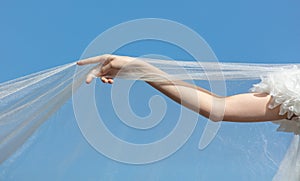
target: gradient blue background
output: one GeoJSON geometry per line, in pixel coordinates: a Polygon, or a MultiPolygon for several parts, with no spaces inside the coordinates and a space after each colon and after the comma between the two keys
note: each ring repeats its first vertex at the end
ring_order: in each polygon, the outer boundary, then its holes
{"type": "MultiPolygon", "coordinates": [[[[59,1],[55,0],[46,2],[30,1],[0,1],[0,20],[1,26],[0,43],[1,53],[0,82],[2,82],[42,70],[74,61],[78,59],[88,44],[99,34],[109,28],[122,22],[138,18],[164,18],[179,22],[195,30],[207,41],[221,61],[257,63],[300,63],[300,10],[300,2],[295,0],[280,1],[274,0],[263,1],[255,0],[245,2],[236,0],[222,1],[117,1],[59,1]]],[[[5,180],[126,180],[168,180],[271,180],[275,168],[268,169],[269,165],[268,161],[260,160],[261,136],[253,135],[248,125],[230,124],[225,124],[222,128],[219,138],[207,150],[201,151],[197,150],[198,141],[203,130],[204,122],[199,123],[190,141],[176,154],[158,163],[139,166],[127,165],[112,161],[100,155],[89,146],[82,137],[74,119],[70,101],[48,121],[44,124],[27,149],[13,162],[0,167],[1,178],[5,180]],[[251,148],[250,143],[256,143],[251,148]]],[[[120,49],[117,53],[135,56],[151,53],[162,54],[169,56],[175,59],[190,59],[188,55],[164,44],[151,42],[145,42],[120,49]]],[[[274,125],[264,124],[261,129],[268,129],[271,138],[270,142],[282,139],[279,143],[288,143],[290,135],[274,133],[274,125]]],[[[229,94],[247,91],[253,82],[240,83],[237,89],[235,84],[228,89],[229,94]]],[[[133,109],[147,104],[148,98],[144,99],[145,95],[137,94],[138,99],[133,99],[133,109]]],[[[135,89],[151,94],[156,92],[141,82],[135,89]]],[[[138,141],[133,138],[130,130],[126,130],[122,136],[132,141],[138,141]]],[[[146,106],[137,110],[137,114],[146,115],[149,110],[146,106]]],[[[279,162],[284,152],[287,144],[276,154],[279,162]]],[[[109,86],[100,85],[104,94],[109,94],[109,86]]],[[[106,117],[110,117],[114,112],[108,112],[106,117]]],[[[178,106],[167,100],[171,106],[178,106]]],[[[253,129],[260,127],[254,124],[253,129]]],[[[165,128],[171,129],[166,123],[165,128]]]]}

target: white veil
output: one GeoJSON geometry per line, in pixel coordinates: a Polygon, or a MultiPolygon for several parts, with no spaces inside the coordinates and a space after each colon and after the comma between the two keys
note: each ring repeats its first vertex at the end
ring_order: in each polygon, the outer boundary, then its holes
{"type": "MultiPolygon", "coordinates": [[[[77,79],[73,82],[73,78],[75,73],[76,63],[72,63],[60,66],[36,73],[0,84],[0,154],[0,164],[7,159],[38,129],[40,125],[44,122],[70,98],[72,94],[72,86],[79,87],[82,83],[87,73],[94,65],[86,66],[79,72],[76,72],[77,79]]],[[[229,80],[255,80],[267,74],[296,66],[299,67],[299,65],[284,64],[257,64],[235,63],[198,62],[176,61],[168,61],[149,59],[144,60],[161,69],[169,74],[171,78],[189,80],[187,79],[200,80],[218,80],[222,79],[229,80]]],[[[299,180],[300,176],[299,136],[295,136],[288,151],[279,168],[278,172],[273,180],[292,180],[299,180]]],[[[126,79],[139,79],[139,69],[134,72],[130,72],[118,76],[117,78],[126,79]]],[[[153,81],[157,81],[156,75],[143,78],[143,80],[153,81]]]]}

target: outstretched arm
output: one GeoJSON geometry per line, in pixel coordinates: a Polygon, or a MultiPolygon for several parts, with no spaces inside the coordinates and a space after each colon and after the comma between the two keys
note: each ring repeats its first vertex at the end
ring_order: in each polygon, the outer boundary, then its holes
{"type": "Polygon", "coordinates": [[[220,120],[235,122],[256,122],[276,120],[286,118],[286,116],[279,116],[279,107],[273,109],[269,109],[268,106],[271,96],[267,94],[249,93],[241,94],[225,97],[218,96],[204,89],[180,80],[169,80],[167,74],[159,69],[141,60],[132,57],[109,55],[103,55],[82,60],[77,63],[79,65],[101,63],[101,66],[93,69],[91,71],[87,76],[86,82],[90,83],[95,76],[101,78],[102,82],[107,83],[113,83],[113,78],[125,68],[129,72],[131,67],[133,71],[138,69],[141,72],[150,73],[159,77],[166,78],[162,81],[145,81],[150,85],[178,103],[214,121],[222,121],[220,120]]]}

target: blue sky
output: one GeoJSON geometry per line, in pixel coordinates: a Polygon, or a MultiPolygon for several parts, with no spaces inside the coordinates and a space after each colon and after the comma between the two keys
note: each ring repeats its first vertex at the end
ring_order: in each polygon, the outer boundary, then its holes
{"type": "MultiPolygon", "coordinates": [[[[261,1],[257,0],[247,1],[232,0],[226,1],[135,1],[59,1],[55,0],[46,2],[30,1],[0,1],[0,21],[1,25],[0,44],[1,52],[0,83],[25,75],[77,60],[90,42],[106,29],[123,22],[139,18],[164,18],[179,22],[191,28],[201,35],[213,49],[220,61],[267,63],[300,63],[300,57],[300,13],[299,9],[300,3],[294,0],[280,1],[274,0],[261,1]]],[[[44,124],[37,134],[34,142],[15,162],[6,167],[4,176],[5,180],[118,180],[126,178],[140,180],[170,179],[207,180],[269,180],[274,173],[274,169],[262,153],[262,137],[266,137],[270,148],[277,147],[271,142],[286,143],[290,136],[285,134],[276,133],[274,125],[268,124],[241,125],[237,124],[223,124],[218,137],[205,151],[198,151],[197,145],[206,120],[202,119],[197,126],[193,135],[186,145],[172,156],[160,162],[147,165],[136,166],[119,163],[108,159],[91,148],[82,137],[73,115],[69,101],[57,114],[44,124]]],[[[120,49],[117,53],[135,56],[151,53],[164,54],[175,59],[189,59],[188,55],[164,44],[149,42],[143,42],[120,49]]],[[[147,104],[147,95],[158,93],[145,84],[140,83],[135,86],[137,98],[132,98],[132,106],[138,110],[138,114],[147,114],[147,106],[137,109],[142,105],[147,104]]],[[[247,91],[253,82],[229,84],[229,94],[247,91]]],[[[138,141],[131,137],[138,136],[122,125],[116,128],[120,136],[131,141],[138,141]]],[[[163,128],[156,130],[158,134],[164,135],[173,125],[170,121],[165,123],[163,128]]],[[[109,96],[110,86],[98,85],[103,94],[109,96]]],[[[283,145],[281,152],[272,152],[279,161],[287,145],[283,145]]],[[[178,109],[177,105],[167,99],[168,103],[172,109],[178,109]]],[[[106,116],[110,119],[114,118],[112,110],[108,110],[106,116]]],[[[154,139],[146,133],[145,139],[154,139]]]]}

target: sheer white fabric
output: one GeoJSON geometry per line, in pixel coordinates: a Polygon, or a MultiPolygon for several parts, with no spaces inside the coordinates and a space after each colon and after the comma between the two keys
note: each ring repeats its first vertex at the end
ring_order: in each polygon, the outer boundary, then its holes
{"type": "MultiPolygon", "coordinates": [[[[69,64],[57,67],[20,78],[0,84],[0,154],[0,163],[7,159],[11,155],[36,131],[42,123],[43,123],[63,105],[72,95],[72,86],[75,67],[75,63],[69,64]]],[[[81,80],[75,81],[80,84],[85,76],[81,76],[81,80]]]]}
{"type": "MultiPolygon", "coordinates": [[[[76,64],[71,63],[10,81],[2,83],[0,85],[0,164],[16,151],[33,133],[36,129],[67,101],[72,96],[72,85],[80,86],[83,81],[85,76],[94,65],[90,65],[85,67],[74,75],[76,64]],[[74,76],[78,78],[73,82],[74,76]]],[[[169,74],[171,79],[182,79],[186,80],[190,79],[199,80],[251,80],[258,79],[262,76],[262,82],[254,86],[253,91],[260,92],[266,92],[273,96],[273,101],[270,105],[270,109],[280,105],[281,110],[280,114],[288,113],[288,119],[293,115],[297,115],[291,120],[281,120],[279,130],[291,132],[299,135],[299,125],[300,107],[300,97],[298,91],[300,87],[299,82],[300,82],[299,65],[291,66],[293,65],[279,65],[228,63],[208,62],[197,63],[199,62],[150,60],[145,60],[161,69],[169,74]],[[283,66],[285,71],[281,71],[283,66]]],[[[286,180],[285,178],[291,178],[290,181],[299,181],[299,169],[299,136],[296,135],[282,163],[278,172],[274,178],[275,181],[286,180]]],[[[157,75],[149,74],[145,77],[142,69],[129,69],[118,76],[118,78],[131,79],[137,79],[151,81],[161,81],[157,75]]]]}
{"type": "Polygon", "coordinates": [[[299,135],[295,135],[290,145],[289,149],[288,149],[284,158],[281,162],[280,166],[278,170],[273,179],[273,181],[299,181],[300,179],[300,142],[299,135]]]}

